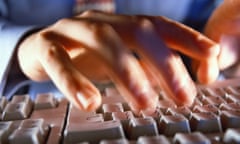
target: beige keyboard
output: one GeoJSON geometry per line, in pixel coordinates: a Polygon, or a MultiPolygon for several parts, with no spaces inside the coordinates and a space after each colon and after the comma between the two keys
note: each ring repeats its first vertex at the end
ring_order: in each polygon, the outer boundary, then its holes
{"type": "Polygon", "coordinates": [[[122,98],[118,92],[114,87],[108,87],[103,90],[103,104],[96,112],[86,112],[80,111],[75,108],[65,99],[56,99],[53,94],[47,93],[38,95],[34,101],[30,99],[28,95],[17,95],[13,97],[11,101],[7,101],[3,96],[0,100],[0,144],[79,144],[172,144],[225,144],[240,143],[240,80],[227,80],[229,81],[220,82],[207,86],[198,85],[198,95],[191,107],[177,107],[173,102],[162,99],[164,92],[160,92],[158,106],[154,114],[148,115],[144,113],[136,115],[131,111],[128,105],[122,98]]]}

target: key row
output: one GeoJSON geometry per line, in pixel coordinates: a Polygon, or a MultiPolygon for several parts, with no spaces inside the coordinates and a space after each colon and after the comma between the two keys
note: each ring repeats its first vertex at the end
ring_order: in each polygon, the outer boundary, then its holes
{"type": "Polygon", "coordinates": [[[37,110],[53,108],[57,106],[58,103],[53,94],[48,93],[46,94],[38,94],[35,101],[34,102],[30,99],[29,95],[17,95],[13,97],[11,101],[7,101],[5,97],[2,97],[0,100],[0,107],[1,117],[0,119],[4,121],[13,120],[22,120],[28,118],[33,110],[37,110]]]}

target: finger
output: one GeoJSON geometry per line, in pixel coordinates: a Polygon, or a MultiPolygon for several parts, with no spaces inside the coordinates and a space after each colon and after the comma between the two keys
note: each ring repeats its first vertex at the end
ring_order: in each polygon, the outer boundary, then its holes
{"type": "Polygon", "coordinates": [[[205,60],[209,58],[216,57],[218,56],[220,50],[219,45],[202,34],[182,24],[163,17],[159,17],[158,19],[152,19],[152,20],[156,27],[156,29],[160,36],[166,43],[169,47],[181,52],[182,53],[194,59],[201,60],[205,60]]]}
{"type": "MultiPolygon", "coordinates": [[[[131,47],[135,48],[139,47],[134,34],[139,27],[139,25],[141,29],[141,24],[145,21],[153,22],[155,28],[159,35],[169,47],[179,51],[187,55],[188,56],[193,58],[193,60],[202,61],[198,69],[197,76],[200,82],[207,83],[213,82],[216,79],[219,72],[217,65],[212,66],[211,64],[217,64],[213,59],[219,55],[220,48],[217,44],[200,33],[192,29],[181,24],[162,17],[157,18],[155,17],[138,17],[126,16],[122,15],[118,16],[99,12],[90,11],[83,14],[79,17],[83,17],[106,22],[111,23],[114,27],[120,34],[125,42],[131,47]],[[122,27],[126,28],[125,31],[122,27]]],[[[139,51],[139,49],[136,50],[139,51]]]]}
{"type": "MultiPolygon", "coordinates": [[[[196,94],[195,86],[193,82],[187,72],[181,60],[178,56],[174,54],[164,45],[162,41],[160,41],[159,36],[155,31],[154,27],[151,24],[151,22],[145,19],[142,19],[141,23],[136,26],[130,30],[127,34],[132,36],[131,40],[136,41],[134,42],[138,53],[144,58],[154,71],[155,78],[158,79],[158,84],[160,84],[168,94],[170,98],[174,99],[176,103],[180,105],[184,104],[189,105],[191,104],[196,94]],[[188,90],[191,89],[191,91],[188,90]],[[130,31],[133,30],[135,31],[130,31]]],[[[108,18],[106,17],[103,19],[105,20],[108,18]]]]}
{"type": "Polygon", "coordinates": [[[154,72],[152,70],[149,66],[147,62],[142,59],[139,59],[138,61],[140,65],[144,71],[147,77],[151,84],[151,85],[155,90],[155,91],[159,92],[160,90],[159,84],[155,76],[154,77],[154,72]]]}
{"type": "Polygon", "coordinates": [[[109,14],[96,11],[88,11],[77,17],[86,18],[99,21],[106,22],[112,24],[115,29],[120,34],[122,39],[129,45],[132,45],[135,37],[131,34],[134,34],[136,29],[140,24],[141,26],[142,21],[147,20],[151,21],[156,29],[159,35],[169,47],[181,52],[195,59],[204,60],[210,57],[216,57],[219,53],[220,49],[218,45],[214,42],[202,34],[182,24],[163,17],[140,16],[115,15],[109,14]]]}
{"type": "Polygon", "coordinates": [[[184,65],[179,55],[171,50],[158,38],[158,34],[155,31],[154,27],[151,27],[151,23],[144,21],[147,23],[143,23],[142,28],[136,32],[137,40],[139,44],[139,53],[149,65],[156,75],[156,79],[158,79],[159,83],[167,93],[169,97],[173,99],[177,104],[182,105],[190,105],[193,101],[193,100],[196,95],[196,90],[195,86],[184,65]]]}
{"type": "Polygon", "coordinates": [[[240,55],[240,49],[239,51],[240,45],[240,34],[228,35],[223,34],[220,40],[221,50],[219,57],[218,57],[220,69],[223,70],[233,65],[238,62],[240,55]]]}
{"type": "Polygon", "coordinates": [[[74,20],[65,21],[50,29],[56,33],[67,39],[70,39],[81,45],[94,55],[101,61],[103,66],[107,68],[109,74],[120,90],[126,101],[130,102],[130,105],[134,110],[139,111],[143,109],[148,109],[148,111],[154,111],[156,106],[157,100],[157,95],[153,90],[144,72],[135,58],[128,52],[118,36],[115,32],[110,25],[84,20],[86,21],[81,21],[72,19],[74,20]],[[64,25],[68,25],[70,28],[62,33],[61,30],[64,25]],[[141,77],[141,79],[138,78],[141,77]]]}
{"type": "Polygon", "coordinates": [[[221,5],[216,8],[210,18],[209,18],[207,23],[205,27],[204,33],[209,37],[217,42],[219,42],[221,38],[222,34],[230,34],[228,35],[240,33],[239,20],[240,12],[239,14],[240,1],[238,0],[224,0],[221,5]]]}
{"type": "Polygon", "coordinates": [[[89,111],[97,109],[100,106],[101,102],[101,96],[99,92],[96,87],[81,74],[75,67],[72,63],[70,58],[69,56],[64,49],[63,46],[53,41],[49,37],[45,37],[44,34],[38,37],[39,44],[38,42],[37,44],[42,48],[37,49],[36,53],[40,53],[40,55],[38,54],[36,58],[41,65],[43,69],[58,88],[76,107],[80,109],[89,111]]]}

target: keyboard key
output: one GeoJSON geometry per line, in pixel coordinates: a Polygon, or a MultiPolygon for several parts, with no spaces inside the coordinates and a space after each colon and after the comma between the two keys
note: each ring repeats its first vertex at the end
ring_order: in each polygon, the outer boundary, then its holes
{"type": "Polygon", "coordinates": [[[159,129],[159,133],[163,134],[167,136],[174,136],[175,133],[180,132],[184,133],[188,133],[190,132],[190,128],[189,121],[182,115],[165,115],[163,116],[162,116],[160,120],[158,125],[159,129]]]}
{"type": "Polygon", "coordinates": [[[226,103],[222,104],[219,106],[220,111],[221,110],[226,110],[235,111],[239,111],[240,113],[240,104],[238,103],[229,103],[225,104],[226,103]]]}
{"type": "Polygon", "coordinates": [[[226,130],[228,128],[240,128],[240,112],[238,111],[233,111],[225,110],[221,112],[221,121],[223,129],[226,130]]]}
{"type": "Polygon", "coordinates": [[[211,142],[206,136],[199,132],[195,132],[188,134],[178,133],[175,135],[173,139],[174,143],[175,144],[211,144],[211,142]]]}
{"type": "Polygon", "coordinates": [[[157,135],[159,136],[142,136],[138,138],[137,143],[138,144],[170,144],[170,142],[166,136],[162,135],[157,135]]]}
{"type": "Polygon", "coordinates": [[[240,129],[236,129],[231,128],[227,129],[227,130],[224,135],[223,141],[225,142],[223,143],[230,144],[239,144],[240,142],[240,129]]]}
{"type": "Polygon", "coordinates": [[[49,130],[47,125],[44,125],[44,123],[43,119],[28,119],[21,121],[21,122],[18,128],[10,135],[9,140],[10,144],[24,143],[31,144],[43,144],[46,140],[48,132],[48,130],[49,130]]]}
{"type": "Polygon", "coordinates": [[[9,137],[9,143],[12,144],[20,144],[18,143],[27,144],[43,144],[45,140],[40,133],[38,129],[39,128],[34,127],[32,128],[20,128],[14,131],[9,137]]]}
{"type": "Polygon", "coordinates": [[[157,122],[158,118],[159,120],[160,118],[163,114],[163,112],[159,109],[161,108],[156,108],[155,112],[153,113],[147,113],[143,111],[141,111],[141,115],[143,118],[150,117],[154,118],[157,122]]]}
{"type": "Polygon", "coordinates": [[[0,142],[1,144],[5,144],[8,143],[8,138],[10,134],[13,130],[12,122],[8,121],[9,122],[0,122],[0,142]]]}
{"type": "Polygon", "coordinates": [[[205,105],[209,105],[208,104],[217,106],[217,107],[222,104],[224,103],[228,103],[221,97],[210,96],[208,97],[203,98],[202,102],[204,106],[205,105]]]}
{"type": "Polygon", "coordinates": [[[123,112],[124,111],[123,107],[121,103],[114,103],[110,104],[103,104],[102,107],[102,112],[104,113],[119,112],[123,112]]]}
{"type": "Polygon", "coordinates": [[[113,112],[112,115],[112,120],[116,120],[120,121],[123,127],[125,132],[126,132],[129,124],[129,121],[132,119],[134,119],[134,116],[132,111],[126,111],[124,112],[113,112]]]}
{"type": "Polygon", "coordinates": [[[193,112],[196,113],[215,113],[217,116],[219,114],[219,110],[216,106],[208,104],[209,105],[198,106],[200,105],[198,105],[193,108],[193,112]]]}
{"type": "Polygon", "coordinates": [[[226,98],[229,103],[233,102],[231,103],[239,103],[240,101],[240,95],[238,95],[228,94],[226,97],[226,98]]]}
{"type": "Polygon", "coordinates": [[[157,103],[157,108],[161,108],[160,109],[164,114],[168,108],[176,108],[177,107],[175,103],[171,101],[167,100],[159,100],[158,105],[157,103]]]}
{"type": "Polygon", "coordinates": [[[39,94],[36,96],[35,105],[34,103],[34,108],[35,110],[42,109],[53,108],[57,106],[57,101],[54,96],[53,94],[49,93],[41,93],[43,94],[39,94]]]}
{"type": "Polygon", "coordinates": [[[7,100],[6,97],[1,97],[0,100],[0,113],[2,113],[4,109],[7,104],[7,100]]]}
{"type": "Polygon", "coordinates": [[[37,110],[32,113],[30,118],[33,119],[43,119],[45,124],[46,124],[51,127],[49,128],[51,129],[48,135],[48,140],[47,138],[46,144],[58,144],[60,143],[63,136],[62,135],[63,130],[66,118],[68,106],[68,101],[65,99],[60,99],[58,105],[56,108],[47,109],[37,110]]]}
{"type": "Polygon", "coordinates": [[[114,87],[107,87],[106,89],[105,87],[104,93],[105,91],[105,96],[108,97],[115,96],[113,97],[117,96],[116,97],[120,96],[121,98],[121,96],[118,90],[114,87]]]}
{"type": "Polygon", "coordinates": [[[123,138],[125,137],[122,125],[121,125],[120,121],[104,121],[104,122],[84,123],[68,123],[68,124],[64,133],[64,144],[71,144],[78,143],[86,141],[88,141],[91,143],[98,143],[103,139],[114,139],[123,138]]]}
{"type": "Polygon", "coordinates": [[[228,87],[224,87],[224,90],[229,94],[236,95],[240,95],[240,92],[235,88],[231,86],[226,86],[228,87]]]}
{"type": "Polygon", "coordinates": [[[19,103],[8,103],[3,113],[2,114],[2,119],[5,120],[22,120],[28,117],[29,116],[32,109],[32,107],[26,103],[21,102],[19,103]]]}
{"type": "Polygon", "coordinates": [[[49,128],[47,124],[45,124],[43,119],[25,119],[27,120],[23,120],[22,123],[21,123],[19,128],[22,129],[27,129],[36,128],[39,133],[43,138],[46,137],[48,132],[49,128]]]}
{"type": "Polygon", "coordinates": [[[123,112],[124,110],[123,105],[120,103],[114,103],[110,104],[103,104],[102,107],[102,112],[104,115],[104,117],[105,121],[110,120],[112,120],[112,112],[123,112]]]}
{"type": "Polygon", "coordinates": [[[188,107],[182,106],[181,107],[173,108],[168,108],[166,112],[166,115],[182,115],[186,117],[187,119],[190,118],[192,112],[191,111],[188,107]]]}
{"type": "Polygon", "coordinates": [[[135,144],[135,142],[127,140],[126,138],[121,138],[121,139],[107,140],[102,140],[101,139],[100,144],[135,144]]]}
{"type": "Polygon", "coordinates": [[[128,130],[128,137],[132,140],[138,140],[136,139],[140,136],[153,136],[158,135],[158,130],[157,125],[155,121],[152,117],[148,117],[144,118],[135,118],[130,120],[130,122],[128,130]]]}
{"type": "Polygon", "coordinates": [[[191,130],[194,131],[199,131],[204,133],[208,133],[221,132],[222,130],[222,129],[219,116],[216,115],[212,113],[192,113],[191,119],[190,120],[191,130]]]}
{"type": "Polygon", "coordinates": [[[30,95],[25,94],[27,95],[17,95],[13,96],[13,97],[11,101],[11,103],[26,103],[28,105],[32,105],[32,101],[29,96],[30,95]]]}
{"type": "Polygon", "coordinates": [[[206,88],[203,88],[199,90],[201,94],[202,94],[207,97],[212,97],[210,96],[219,97],[219,96],[215,91],[213,88],[204,87],[206,88]]]}

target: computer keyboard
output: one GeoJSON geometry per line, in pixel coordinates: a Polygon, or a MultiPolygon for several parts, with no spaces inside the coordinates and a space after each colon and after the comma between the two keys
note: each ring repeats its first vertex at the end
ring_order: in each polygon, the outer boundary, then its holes
{"type": "Polygon", "coordinates": [[[135,115],[114,87],[107,87],[102,91],[103,99],[103,104],[99,109],[93,112],[87,112],[81,111],[72,106],[66,99],[57,99],[50,93],[38,94],[35,100],[31,100],[28,95],[16,95],[9,101],[2,97],[0,100],[0,144],[80,144],[147,144],[225,144],[240,143],[240,79],[236,80],[227,80],[222,82],[218,82],[208,86],[198,85],[198,94],[192,106],[188,107],[177,107],[173,102],[163,99],[165,94],[162,90],[159,94],[159,99],[158,106],[153,114],[147,114],[143,112],[139,115],[135,115]]]}

